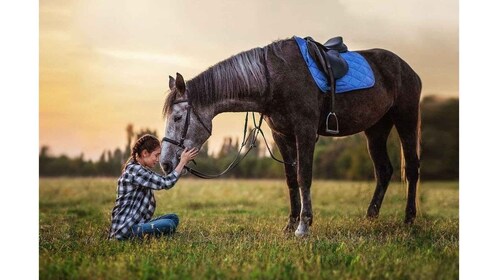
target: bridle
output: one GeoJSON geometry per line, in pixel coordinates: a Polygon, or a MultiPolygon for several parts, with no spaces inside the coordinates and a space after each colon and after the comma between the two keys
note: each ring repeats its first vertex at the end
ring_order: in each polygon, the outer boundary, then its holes
{"type": "Polygon", "coordinates": [[[185,149],[184,142],[185,141],[189,126],[190,122],[190,117],[191,111],[194,115],[209,134],[210,137],[212,133],[212,132],[210,128],[205,124],[196,112],[193,107],[189,99],[188,98],[186,99],[178,100],[173,103],[174,104],[184,103],[186,102],[189,104],[185,107],[187,108],[187,112],[185,121],[180,140],[178,141],[170,138],[164,137],[162,140],[170,143],[174,145],[183,149],[185,149]]]}
{"type": "MultiPolygon", "coordinates": [[[[256,124],[256,120],[253,111],[252,115],[253,117],[254,127],[249,135],[253,136],[246,139],[248,116],[249,113],[247,111],[245,120],[243,141],[239,151],[238,151],[237,155],[224,171],[216,175],[206,174],[185,165],[186,170],[196,176],[205,179],[211,179],[220,177],[230,171],[238,165],[245,157],[255,145],[258,134],[261,133],[268,151],[273,159],[281,163],[290,165],[294,167],[296,166],[296,162],[285,162],[276,158],[271,151],[263,132],[260,127],[263,119],[263,115],[260,116],[259,124],[256,124]],[[246,152],[242,153],[242,149],[248,144],[248,148],[246,152]]],[[[210,137],[213,131],[207,126],[205,124],[196,112],[187,96],[187,99],[178,100],[173,102],[173,104],[183,103],[187,102],[187,113],[181,137],[179,141],[165,137],[161,140],[172,144],[184,150],[186,148],[184,145],[190,122],[190,114],[193,113],[204,128],[209,134],[210,137]]],[[[194,160],[194,164],[196,164],[194,160]]]]}

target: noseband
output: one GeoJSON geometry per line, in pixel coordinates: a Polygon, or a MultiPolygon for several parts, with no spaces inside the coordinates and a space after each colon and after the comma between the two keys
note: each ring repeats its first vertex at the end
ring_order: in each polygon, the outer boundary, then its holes
{"type": "Polygon", "coordinates": [[[187,108],[187,112],[185,121],[183,129],[181,136],[181,140],[177,141],[173,139],[165,137],[162,140],[170,143],[174,145],[183,149],[185,149],[184,143],[188,130],[190,122],[190,115],[192,111],[194,115],[209,134],[210,137],[212,133],[210,128],[208,128],[193,108],[192,104],[190,103],[189,99],[184,99],[182,100],[178,100],[173,103],[174,104],[184,103],[187,102],[188,104],[186,108],[187,108]]]}

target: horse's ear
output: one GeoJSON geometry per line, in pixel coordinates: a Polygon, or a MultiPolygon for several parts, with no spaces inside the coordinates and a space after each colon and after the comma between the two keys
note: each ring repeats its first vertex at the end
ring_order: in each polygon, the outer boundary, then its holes
{"type": "Polygon", "coordinates": [[[182,75],[178,73],[176,73],[176,80],[175,82],[176,88],[182,95],[185,91],[185,87],[186,88],[184,80],[182,75]]]}
{"type": "Polygon", "coordinates": [[[173,89],[175,86],[175,79],[171,76],[169,76],[169,86],[170,90],[174,90],[173,89]]]}

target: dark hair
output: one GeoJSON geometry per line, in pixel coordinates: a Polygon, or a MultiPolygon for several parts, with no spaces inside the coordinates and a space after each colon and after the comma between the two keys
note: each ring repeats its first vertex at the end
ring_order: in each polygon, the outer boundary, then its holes
{"type": "Polygon", "coordinates": [[[150,134],[145,134],[137,140],[131,148],[131,156],[126,162],[123,167],[123,171],[126,166],[131,161],[137,162],[137,155],[140,155],[143,150],[147,150],[150,154],[151,153],[158,147],[160,147],[160,142],[157,137],[154,136],[150,134]]]}

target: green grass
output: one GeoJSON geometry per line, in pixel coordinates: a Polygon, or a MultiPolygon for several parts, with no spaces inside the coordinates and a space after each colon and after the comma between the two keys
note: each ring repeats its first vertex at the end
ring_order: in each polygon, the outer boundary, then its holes
{"type": "Polygon", "coordinates": [[[310,236],[304,240],[282,232],[288,213],[288,195],[285,181],[198,180],[182,179],[172,190],[156,192],[156,215],[173,212],[180,216],[180,225],[176,234],[170,237],[155,238],[122,242],[106,240],[110,215],[115,199],[116,179],[42,179],[40,181],[40,204],[39,266],[40,279],[269,279],[457,279],[459,266],[458,244],[459,240],[458,201],[458,183],[421,182],[420,191],[421,214],[413,226],[404,226],[405,190],[399,183],[392,183],[385,198],[379,219],[372,222],[364,218],[374,187],[373,182],[314,181],[312,189],[314,220],[310,236]]]}

